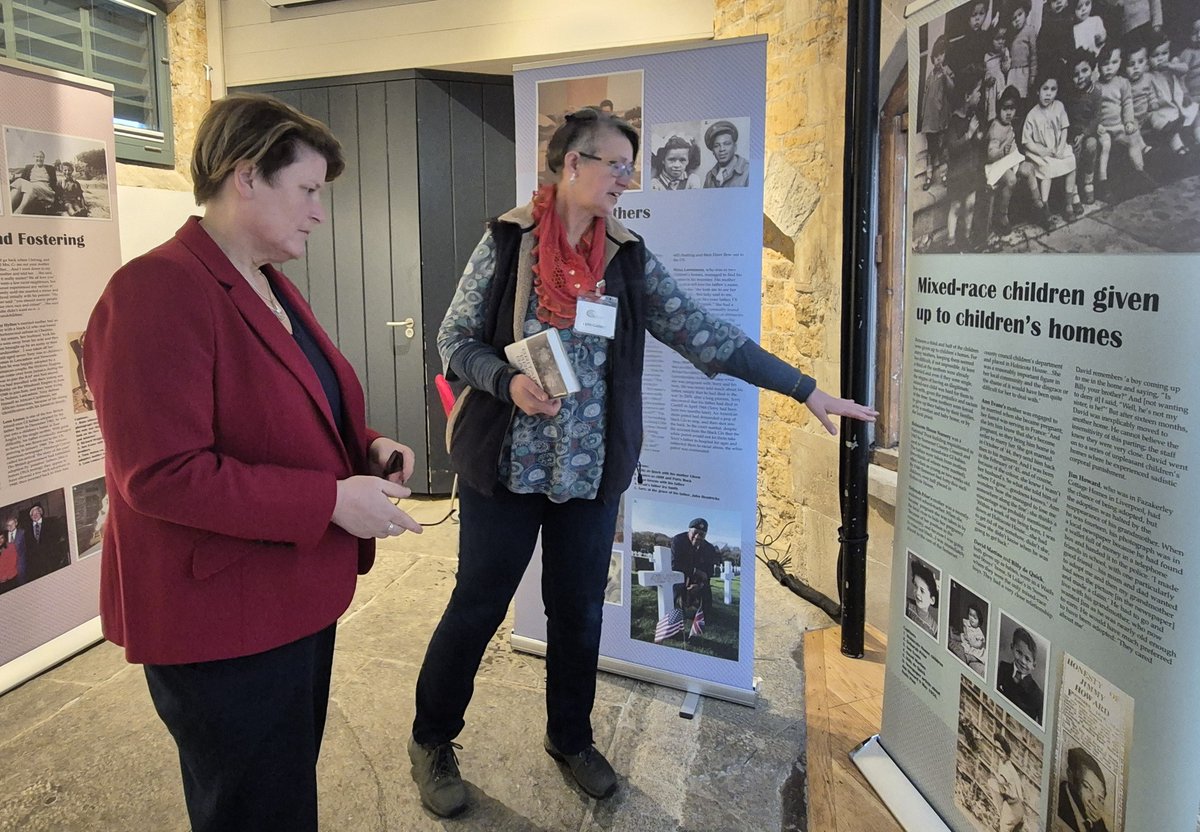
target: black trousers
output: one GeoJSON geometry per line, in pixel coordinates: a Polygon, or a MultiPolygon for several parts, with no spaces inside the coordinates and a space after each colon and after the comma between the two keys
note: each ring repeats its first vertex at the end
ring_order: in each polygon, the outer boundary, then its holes
{"type": "Polygon", "coordinates": [[[474,679],[486,647],[500,625],[533,553],[539,530],[542,538],[542,596],[547,618],[546,690],[547,732],[557,750],[575,755],[593,743],[590,715],[594,703],[604,598],[618,503],[605,504],[596,500],[574,499],[558,504],[539,494],[513,494],[499,484],[491,497],[460,484],[460,545],[456,585],[427,651],[417,684],[413,736],[420,744],[433,745],[452,741],[464,727],[464,716],[474,691],[474,679]]]}
{"type": "Polygon", "coordinates": [[[186,805],[194,832],[304,832],[317,830],[317,797],[316,766],[326,718],[336,626],[331,625],[320,632],[263,653],[233,659],[178,665],[145,665],[145,672],[153,704],[178,745],[186,805]]]}

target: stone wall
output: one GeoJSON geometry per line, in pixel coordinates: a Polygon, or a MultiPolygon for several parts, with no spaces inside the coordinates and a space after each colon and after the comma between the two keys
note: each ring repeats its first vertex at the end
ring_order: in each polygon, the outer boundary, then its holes
{"type": "MultiPolygon", "coordinates": [[[[716,38],[768,35],[762,339],[764,347],[816,377],[820,388],[835,393],[839,387],[839,351],[842,163],[845,81],[846,5],[834,0],[716,0],[716,38]]],[[[778,557],[790,549],[792,571],[830,594],[837,592],[822,565],[836,557],[837,499],[837,445],[801,405],[767,392],[760,397],[760,471],[759,500],[764,519],[760,537],[788,528],[778,544],[778,557]]]]}
{"type": "Polygon", "coordinates": [[[119,185],[189,191],[191,186],[188,168],[195,135],[200,121],[210,102],[208,81],[205,76],[205,65],[208,61],[208,43],[206,29],[206,12],[204,0],[181,0],[167,15],[172,95],[172,108],[175,148],[175,165],[173,169],[117,163],[117,181],[119,185]]]}
{"type": "MultiPolygon", "coordinates": [[[[764,203],[763,346],[814,376],[822,389],[836,395],[840,389],[840,350],[842,179],[845,107],[846,3],[833,0],[716,0],[714,36],[722,38],[768,35],[766,154],[764,203]]],[[[803,407],[773,393],[761,394],[759,503],[765,519],[758,538],[783,532],[772,556],[791,555],[791,572],[836,598],[837,529],[841,522],[838,498],[838,444],[803,407]]],[[[885,627],[894,516],[890,505],[873,499],[870,512],[869,621],[885,627]]],[[[895,46],[895,15],[889,22],[889,51],[895,46]]]]}

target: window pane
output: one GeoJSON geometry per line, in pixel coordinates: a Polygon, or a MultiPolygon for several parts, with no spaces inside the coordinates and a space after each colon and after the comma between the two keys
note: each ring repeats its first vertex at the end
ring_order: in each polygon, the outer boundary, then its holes
{"type": "Polygon", "coordinates": [[[85,74],[84,54],[81,48],[75,48],[41,40],[28,36],[18,28],[15,39],[18,53],[21,58],[35,64],[51,68],[85,74]]]}
{"type": "Polygon", "coordinates": [[[87,68],[83,45],[82,23],[83,3],[78,0],[13,0],[15,45],[19,57],[39,65],[86,74],[87,68]]]}
{"type": "Polygon", "coordinates": [[[111,84],[114,90],[114,125],[117,129],[118,158],[124,161],[170,166],[174,162],[171,121],[169,76],[165,60],[166,42],[165,15],[145,0],[0,0],[0,56],[47,68],[70,72],[111,84]]]}
{"type": "Polygon", "coordinates": [[[160,130],[155,93],[155,70],[153,54],[152,16],[125,6],[97,2],[91,11],[91,43],[93,66],[93,77],[113,83],[115,87],[114,115],[117,123],[153,130],[160,130]]]}

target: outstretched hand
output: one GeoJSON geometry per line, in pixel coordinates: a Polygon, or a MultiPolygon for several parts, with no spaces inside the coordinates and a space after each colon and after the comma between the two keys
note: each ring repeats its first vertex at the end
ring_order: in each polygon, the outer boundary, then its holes
{"type": "Polygon", "coordinates": [[[804,402],[812,413],[822,424],[831,435],[837,435],[838,431],[832,417],[845,417],[873,423],[878,415],[877,411],[867,406],[858,404],[852,400],[833,397],[816,387],[804,402]]]}

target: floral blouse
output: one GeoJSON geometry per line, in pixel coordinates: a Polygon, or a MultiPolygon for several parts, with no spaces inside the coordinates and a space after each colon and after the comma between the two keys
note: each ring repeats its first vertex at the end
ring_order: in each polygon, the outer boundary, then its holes
{"type": "MultiPolygon", "coordinates": [[[[558,331],[582,388],[563,399],[561,409],[554,417],[530,416],[517,409],[499,459],[498,479],[510,492],[543,494],[556,503],[575,498],[595,499],[603,474],[607,404],[606,364],[608,357],[609,339],[567,329],[558,331]]],[[[685,358],[707,375],[714,376],[735,351],[748,340],[738,327],[711,316],[683,291],[652,252],[645,251],[645,290],[648,301],[647,332],[685,358]]],[[[459,346],[477,338],[483,327],[487,293],[495,270],[495,244],[490,232],[479,243],[466,266],[438,336],[439,352],[444,365],[459,346]]],[[[536,318],[537,294],[531,291],[523,325],[526,338],[548,327],[536,318]]]]}

